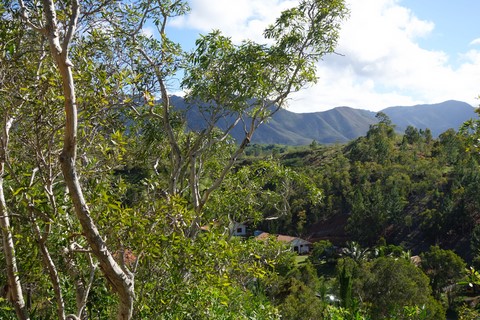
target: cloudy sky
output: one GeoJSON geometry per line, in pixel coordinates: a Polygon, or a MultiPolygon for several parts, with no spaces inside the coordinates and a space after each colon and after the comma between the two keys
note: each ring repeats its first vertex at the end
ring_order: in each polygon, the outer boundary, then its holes
{"type": "MultiPolygon", "coordinates": [[[[452,99],[464,101],[476,107],[480,102],[476,98],[480,93],[480,23],[477,16],[480,11],[480,0],[346,0],[350,11],[350,17],[343,25],[337,51],[340,55],[327,56],[318,65],[318,83],[293,95],[288,109],[295,112],[308,112],[323,111],[339,106],[348,106],[376,111],[389,106],[404,106],[427,103],[436,103],[452,99]]],[[[298,0],[190,0],[191,14],[174,20],[171,29],[175,38],[180,40],[186,49],[192,48],[199,33],[205,33],[218,28],[238,42],[246,38],[261,42],[263,29],[276,18],[283,9],[295,6],[298,0]]]]}

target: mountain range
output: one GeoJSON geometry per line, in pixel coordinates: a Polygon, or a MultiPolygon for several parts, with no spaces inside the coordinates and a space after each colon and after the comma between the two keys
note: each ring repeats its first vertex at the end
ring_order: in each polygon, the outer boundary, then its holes
{"type": "MultiPolygon", "coordinates": [[[[338,107],[327,111],[308,113],[295,113],[282,108],[266,123],[261,125],[254,134],[251,143],[264,144],[307,145],[314,141],[323,144],[344,143],[365,135],[369,129],[370,125],[377,123],[376,112],[348,107],[338,107]]],[[[386,108],[380,111],[387,115],[395,126],[397,132],[402,133],[410,125],[418,129],[430,129],[434,138],[451,128],[457,130],[467,120],[478,117],[473,107],[465,102],[450,100],[441,103],[410,106],[398,106],[386,108]]],[[[187,122],[190,128],[195,128],[201,121],[199,113],[190,110],[187,114],[187,122]]],[[[181,97],[172,97],[172,104],[183,110],[185,103],[181,97]]],[[[233,130],[232,135],[237,140],[241,138],[242,130],[233,130]]]]}

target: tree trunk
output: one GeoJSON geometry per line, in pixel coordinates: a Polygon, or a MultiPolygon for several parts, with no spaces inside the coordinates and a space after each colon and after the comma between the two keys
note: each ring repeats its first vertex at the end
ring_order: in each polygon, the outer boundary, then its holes
{"type": "Polygon", "coordinates": [[[33,228],[35,232],[42,257],[44,267],[47,272],[51,282],[54,292],[57,303],[57,315],[59,320],[65,320],[65,306],[63,296],[61,290],[60,280],[57,269],[52,259],[49,251],[46,245],[46,239],[43,235],[32,211],[32,220],[33,228]]]}
{"type": "MultiPolygon", "coordinates": [[[[4,197],[3,184],[3,177],[0,177],[0,226],[2,230],[3,244],[3,248],[6,262],[8,283],[8,296],[14,306],[18,319],[29,319],[28,313],[26,309],[24,300],[16,262],[15,252],[13,238],[10,225],[9,214],[7,211],[4,197]]],[[[0,164],[3,168],[4,163],[0,164]]]]}
{"type": "Polygon", "coordinates": [[[22,320],[29,319],[27,308],[26,308],[17,266],[12,232],[10,222],[10,215],[7,209],[4,193],[3,180],[7,149],[8,145],[9,130],[14,120],[5,118],[3,132],[1,139],[0,160],[0,227],[2,231],[3,247],[6,263],[8,286],[7,296],[14,306],[17,318],[22,320]]]}
{"type": "Polygon", "coordinates": [[[62,78],[65,114],[66,118],[63,149],[60,156],[60,160],[64,179],[67,185],[71,199],[73,203],[76,215],[82,227],[83,232],[96,258],[104,275],[119,296],[119,307],[117,319],[130,319],[132,316],[134,296],[134,275],[127,270],[122,270],[112,256],[100,234],[92,218],[84,197],[75,166],[77,143],[77,111],[75,89],[72,71],[72,65],[68,58],[68,46],[76,26],[76,18],[78,14],[78,1],[72,1],[72,14],[66,35],[61,46],[54,4],[52,0],[42,0],[46,20],[44,32],[48,40],[52,56],[57,65],[62,78]]]}

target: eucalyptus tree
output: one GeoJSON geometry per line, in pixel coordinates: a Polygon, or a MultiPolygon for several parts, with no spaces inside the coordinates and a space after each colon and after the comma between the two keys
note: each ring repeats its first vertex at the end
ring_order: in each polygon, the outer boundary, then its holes
{"type": "MultiPolygon", "coordinates": [[[[188,90],[190,99],[197,99],[206,104],[200,110],[208,119],[208,125],[197,139],[199,147],[192,148],[189,152],[193,159],[198,158],[197,154],[216,140],[205,141],[205,134],[212,130],[211,126],[223,119],[228,119],[224,133],[229,134],[234,127],[240,124],[244,134],[236,149],[230,156],[225,166],[202,193],[200,185],[197,181],[190,181],[191,194],[195,208],[202,209],[210,195],[220,184],[239,156],[250,141],[256,129],[287,103],[287,98],[291,93],[316,80],[315,73],[315,64],[323,55],[333,52],[338,36],[339,24],[346,14],[346,9],[343,1],[301,1],[298,7],[283,12],[276,22],[265,30],[264,36],[274,44],[269,46],[248,41],[235,46],[230,39],[223,36],[218,32],[213,32],[198,40],[196,50],[189,56],[183,86],[188,90]]],[[[201,166],[191,161],[190,168],[193,177],[199,177],[201,166]]]]}
{"type": "Polygon", "coordinates": [[[222,185],[211,197],[204,209],[204,217],[210,221],[214,220],[233,227],[235,222],[257,224],[261,223],[274,233],[296,233],[301,234],[304,224],[313,222],[311,213],[321,201],[322,195],[320,191],[307,176],[294,170],[283,166],[275,160],[263,160],[248,164],[239,164],[231,173],[227,175],[222,185]]]}
{"type": "Polygon", "coordinates": [[[63,146],[60,155],[60,161],[65,182],[68,188],[68,193],[72,201],[76,215],[82,227],[83,234],[88,242],[91,252],[96,258],[105,277],[119,295],[119,301],[118,319],[129,319],[132,315],[134,294],[133,273],[122,264],[117,263],[107,246],[104,239],[100,233],[96,223],[93,219],[88,205],[85,199],[77,170],[76,163],[78,143],[77,135],[78,121],[77,98],[73,69],[73,65],[70,58],[70,51],[79,22],[87,21],[89,17],[102,8],[107,3],[103,2],[82,3],[84,10],[82,15],[79,1],[57,2],[50,0],[41,1],[41,6],[34,3],[28,3],[18,0],[22,21],[30,28],[38,32],[39,37],[44,37],[49,47],[51,56],[61,78],[62,90],[56,94],[63,95],[65,117],[63,146]]]}
{"type": "MultiPolygon", "coordinates": [[[[58,140],[58,130],[63,130],[63,139],[57,151],[55,143],[48,153],[49,157],[59,151],[59,162],[70,201],[81,228],[79,237],[87,243],[83,249],[93,257],[87,264],[94,274],[97,261],[104,277],[118,297],[118,319],[128,319],[132,317],[134,299],[134,271],[139,260],[129,266],[122,256],[123,248],[119,246],[120,257],[116,259],[112,253],[112,244],[104,239],[109,230],[98,228],[106,219],[109,207],[130,216],[119,222],[132,221],[136,212],[123,210],[115,203],[99,205],[107,196],[101,192],[95,195],[95,183],[82,178],[83,168],[91,168],[99,153],[106,169],[111,170],[115,160],[108,156],[113,152],[120,157],[126,143],[120,131],[105,132],[103,122],[94,128],[78,127],[79,119],[87,123],[94,122],[97,110],[93,107],[97,102],[105,106],[127,104],[136,115],[161,125],[168,146],[164,152],[168,158],[164,163],[161,152],[157,159],[169,176],[164,195],[173,206],[177,197],[187,198],[195,213],[195,219],[179,219],[174,222],[189,221],[191,236],[198,231],[202,211],[213,191],[218,189],[259,126],[286,104],[290,94],[315,81],[315,64],[323,56],[334,51],[340,25],[348,11],[343,0],[304,0],[295,8],[285,11],[275,23],[264,31],[269,45],[246,41],[236,44],[216,30],[198,40],[196,50],[184,58],[181,48],[167,37],[166,26],[171,17],[184,14],[188,9],[185,2],[144,0],[128,2],[104,1],[27,1],[19,0],[15,8],[25,27],[35,32],[39,41],[44,41],[50,52],[48,59],[39,50],[38,63],[44,60],[58,74],[46,88],[45,97],[61,98],[49,100],[52,108],[46,110],[56,123],[62,118],[60,126],[50,132],[58,140]],[[205,120],[205,126],[196,131],[185,131],[178,121],[170,103],[168,84],[179,68],[184,68],[185,76],[182,85],[189,93],[190,102],[202,101],[199,109],[205,120]],[[222,149],[234,127],[241,127],[245,137],[237,144],[227,144],[228,148],[222,149]],[[158,28],[160,39],[146,37],[141,31],[149,20],[158,28]],[[118,148],[103,148],[104,144],[95,149],[95,142],[109,140],[118,148]],[[92,49],[77,55],[75,50],[89,41],[92,49]],[[110,37],[117,52],[110,50],[102,41],[110,37]],[[221,131],[214,128],[222,121],[225,129],[221,131]],[[162,99],[158,104],[154,98],[158,94],[162,99]],[[115,83],[107,85],[108,78],[113,78],[115,83]],[[93,65],[90,58],[96,59],[98,65],[93,65]],[[222,155],[215,161],[210,160],[217,155],[222,155]],[[107,49],[103,55],[98,48],[107,49]],[[91,149],[84,146],[93,145],[91,149]]],[[[65,206],[56,206],[56,197],[50,196],[54,183],[47,180],[59,176],[47,174],[56,166],[54,161],[41,167],[48,200],[52,208],[69,207],[65,198],[65,206]]],[[[40,242],[45,244],[44,238],[54,221],[47,219],[33,224],[40,242]]],[[[77,298],[77,314],[70,317],[81,317],[91,280],[76,287],[85,289],[77,298]]],[[[54,264],[46,261],[45,268],[53,275],[49,278],[57,289],[54,264]]],[[[61,305],[61,290],[57,290],[58,318],[64,318],[64,309],[61,305]]],[[[135,237],[126,231],[125,237],[135,237]]],[[[42,254],[48,261],[48,251],[42,254]]],[[[23,308],[20,299],[17,307],[23,308]]],[[[50,125],[48,121],[37,124],[50,125]]]]}
{"type": "Polygon", "coordinates": [[[58,182],[59,171],[55,168],[55,161],[58,149],[52,138],[56,133],[60,123],[54,119],[60,114],[49,114],[44,107],[56,99],[49,97],[49,88],[54,82],[47,76],[49,67],[45,68],[44,41],[33,36],[31,32],[21,27],[19,20],[15,19],[15,10],[5,5],[2,12],[2,57],[1,61],[2,89],[0,93],[2,122],[2,181],[1,185],[2,197],[2,208],[5,225],[2,229],[6,254],[8,287],[19,318],[27,317],[28,309],[36,307],[31,304],[41,304],[40,300],[32,296],[31,290],[26,290],[27,303],[23,311],[19,314],[19,302],[23,300],[21,287],[15,288],[14,283],[19,286],[18,278],[23,278],[25,282],[39,284],[44,276],[34,279],[42,272],[36,272],[43,267],[50,280],[54,291],[58,318],[65,319],[64,302],[59,284],[60,280],[56,266],[46,242],[50,235],[52,223],[51,217],[56,216],[42,205],[48,202],[58,209],[52,187],[58,182]],[[14,233],[15,238],[23,240],[17,248],[22,257],[15,263],[13,252],[13,243],[8,238],[14,233]],[[39,249],[43,266],[30,259],[25,259],[25,252],[34,252],[39,249]],[[15,219],[20,223],[8,227],[9,211],[14,212],[15,219]],[[22,266],[12,273],[16,264],[22,266]],[[24,272],[27,265],[30,272],[24,272]]]}
{"type": "Polygon", "coordinates": [[[197,40],[195,50],[184,57],[180,47],[168,37],[166,25],[171,18],[184,13],[188,9],[183,1],[155,3],[152,7],[150,1],[142,1],[122,6],[113,14],[109,16],[114,34],[122,36],[133,51],[138,52],[135,56],[135,67],[142,81],[137,92],[143,94],[146,108],[135,110],[140,115],[147,115],[153,121],[161,123],[164,141],[168,143],[168,162],[162,162],[158,158],[154,161],[167,168],[169,182],[166,190],[169,196],[179,195],[190,199],[189,203],[199,215],[213,192],[218,189],[233,166],[250,141],[256,129],[287,103],[290,94],[315,81],[315,63],[326,54],[333,52],[337,41],[340,24],[348,13],[344,1],[332,0],[304,0],[296,7],[282,13],[275,23],[267,28],[264,33],[267,45],[247,40],[237,45],[219,31],[213,31],[197,40]],[[175,130],[176,114],[173,110],[172,102],[167,89],[172,78],[181,67],[185,73],[181,86],[189,93],[187,111],[194,107],[204,120],[200,126],[190,129],[187,133],[175,130]],[[233,130],[241,130],[244,137],[219,158],[222,164],[214,170],[205,166],[217,145],[226,142],[233,130]],[[158,39],[142,34],[143,26],[152,19],[159,35],[158,39]],[[154,99],[158,94],[162,98],[159,104],[154,99]]]}
{"type": "MultiPolygon", "coordinates": [[[[64,190],[59,163],[58,155],[61,150],[60,131],[63,127],[63,109],[53,107],[62,103],[55,89],[61,87],[61,81],[55,76],[57,72],[49,55],[45,38],[22,26],[17,6],[11,1],[2,4],[1,9],[1,53],[1,84],[0,97],[2,124],[2,179],[1,183],[2,199],[2,237],[5,246],[8,284],[8,294],[16,309],[18,318],[28,317],[28,308],[46,317],[53,316],[50,309],[56,308],[56,316],[60,319],[66,319],[66,310],[72,307],[65,297],[65,288],[74,282],[77,306],[76,313],[79,317],[85,314],[88,291],[91,280],[84,281],[83,271],[75,268],[76,253],[78,242],[74,234],[69,214],[69,206],[64,200],[64,190]],[[55,299],[51,303],[46,304],[48,290],[53,290],[55,299]],[[12,237],[16,239],[18,258],[15,259],[12,237]],[[11,211],[17,223],[10,225],[11,211]],[[64,263],[69,267],[62,270],[57,265],[64,263]],[[20,284],[19,279],[23,279],[23,292],[20,284]],[[22,301],[26,295],[26,304],[22,301]]],[[[91,275],[97,267],[91,259],[86,259],[88,265],[86,273],[91,275]]],[[[26,4],[32,16],[36,3],[30,2],[26,4]]],[[[87,250],[81,255],[90,256],[87,250]]]]}
{"type": "Polygon", "coordinates": [[[1,30],[0,35],[0,53],[1,57],[0,62],[0,107],[2,116],[1,123],[0,146],[0,226],[2,234],[2,242],[6,265],[8,298],[13,304],[16,314],[19,319],[29,319],[24,298],[16,258],[13,228],[11,224],[11,218],[12,214],[7,206],[5,198],[4,181],[6,171],[10,134],[10,130],[13,124],[17,109],[21,107],[22,101],[16,97],[9,94],[9,91],[18,83],[18,79],[15,75],[16,68],[12,65],[17,57],[16,53],[16,49],[20,42],[21,37],[18,26],[9,18],[9,14],[6,8],[0,4],[0,14],[2,19],[0,23],[1,30]]]}

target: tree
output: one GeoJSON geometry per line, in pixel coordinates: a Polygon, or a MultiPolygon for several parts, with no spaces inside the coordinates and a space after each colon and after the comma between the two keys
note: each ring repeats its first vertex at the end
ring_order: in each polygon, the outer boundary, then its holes
{"type": "Polygon", "coordinates": [[[402,315],[405,307],[410,307],[415,306],[428,308],[427,319],[444,319],[445,315],[443,310],[439,309],[439,305],[431,298],[431,291],[428,278],[420,269],[414,266],[411,262],[404,259],[398,259],[386,257],[381,257],[371,262],[368,267],[368,272],[362,287],[364,301],[371,303],[373,318],[380,319],[398,316],[402,315]]]}
{"type": "Polygon", "coordinates": [[[289,319],[296,319],[300,320],[305,319],[315,319],[322,318],[323,311],[325,307],[325,303],[316,295],[320,287],[320,283],[315,270],[311,263],[307,262],[308,263],[292,270],[291,273],[286,275],[283,285],[284,289],[279,298],[280,302],[279,307],[282,317],[289,319]]]}
{"type": "Polygon", "coordinates": [[[0,43],[0,53],[1,57],[0,62],[0,105],[2,116],[0,127],[1,128],[0,139],[0,226],[2,234],[2,239],[3,251],[6,263],[7,283],[6,287],[9,299],[13,304],[18,319],[29,319],[28,312],[26,308],[19,273],[15,249],[13,228],[11,224],[11,218],[12,214],[7,206],[4,189],[4,179],[7,173],[7,159],[9,151],[10,130],[15,119],[15,114],[22,104],[21,100],[8,94],[9,89],[17,89],[19,78],[15,77],[15,60],[18,59],[17,47],[21,40],[22,36],[17,23],[6,20],[7,10],[2,3],[0,6],[0,15],[2,19],[0,22],[0,43]]]}
{"type": "MultiPolygon", "coordinates": [[[[354,194],[351,201],[352,213],[348,220],[347,231],[353,235],[354,239],[359,240],[362,244],[371,245],[375,244],[379,237],[384,235],[384,231],[390,215],[390,211],[389,205],[396,205],[396,202],[388,203],[388,193],[383,191],[383,186],[381,180],[378,180],[374,183],[365,183],[362,187],[357,189],[354,194]],[[357,227],[363,225],[368,225],[370,226],[367,230],[357,227]]],[[[396,191],[395,189],[391,189],[390,192],[396,191]]]]}
{"type": "Polygon", "coordinates": [[[312,183],[309,178],[281,165],[275,160],[255,161],[254,163],[241,165],[226,176],[222,186],[213,194],[204,209],[204,216],[207,221],[215,221],[231,224],[235,222],[241,222],[260,223],[264,218],[271,217],[275,218],[267,222],[271,231],[278,230],[282,232],[288,228],[288,232],[300,232],[307,216],[301,210],[309,205],[313,207],[321,201],[321,193],[312,183]]]}
{"type": "Polygon", "coordinates": [[[480,254],[480,225],[475,225],[475,226],[472,231],[471,235],[470,244],[470,248],[474,256],[478,256],[476,255],[480,254]]]}
{"type": "Polygon", "coordinates": [[[365,261],[368,261],[372,254],[371,250],[368,248],[362,248],[359,243],[358,243],[354,241],[348,241],[345,248],[343,248],[342,252],[342,256],[348,257],[356,263],[360,265],[361,264],[365,261]]]}
{"type": "Polygon", "coordinates": [[[430,283],[435,297],[439,298],[444,288],[455,283],[462,277],[465,266],[463,259],[450,250],[444,250],[437,246],[431,246],[429,251],[421,254],[421,266],[430,279],[430,283]]]}
{"type": "Polygon", "coordinates": [[[374,161],[381,163],[386,163],[392,155],[393,147],[394,140],[395,136],[394,126],[388,116],[382,112],[378,112],[376,117],[379,121],[377,124],[371,125],[367,134],[367,139],[371,144],[372,147],[371,156],[374,161]]]}
{"type": "Polygon", "coordinates": [[[408,142],[406,143],[413,144],[419,142],[419,141],[421,137],[420,133],[417,128],[414,127],[410,125],[405,129],[404,135],[404,139],[408,142]]]}
{"type": "MultiPolygon", "coordinates": [[[[315,81],[315,64],[323,55],[333,52],[338,36],[339,25],[347,13],[343,1],[309,1],[302,1],[298,7],[285,11],[277,21],[265,31],[266,38],[274,44],[269,46],[248,41],[237,45],[218,31],[211,32],[197,40],[195,51],[187,56],[185,63],[185,77],[181,84],[189,93],[190,108],[196,107],[205,120],[202,127],[185,135],[173,130],[174,114],[165,84],[178,67],[179,55],[178,46],[169,40],[165,27],[169,18],[184,11],[181,1],[170,7],[165,4],[159,5],[160,15],[155,21],[161,40],[147,39],[138,32],[150,15],[150,10],[134,20],[129,14],[130,9],[122,10],[122,19],[110,18],[117,33],[121,33],[132,46],[132,50],[138,53],[136,63],[153,70],[153,75],[142,88],[148,90],[148,107],[145,113],[138,109],[138,115],[147,115],[153,121],[159,121],[166,133],[164,138],[168,145],[168,162],[164,164],[168,169],[169,179],[168,194],[188,197],[192,206],[200,213],[213,192],[217,190],[251,139],[257,127],[285,105],[290,93],[298,90],[308,83],[315,81]],[[234,127],[244,131],[244,140],[238,141],[234,149],[222,158],[222,166],[215,171],[205,172],[205,160],[219,142],[225,141],[234,127]],[[157,91],[161,96],[161,103],[157,104],[151,98],[157,91]],[[138,22],[134,26],[124,24],[133,20],[138,22]],[[216,130],[217,125],[223,128],[222,133],[216,130]],[[151,48],[160,48],[157,52],[151,48]]],[[[199,229],[197,220],[192,229],[199,229]]]]}
{"type": "Polygon", "coordinates": [[[440,135],[438,141],[437,140],[435,151],[438,157],[442,159],[447,165],[451,165],[459,161],[464,153],[464,150],[466,150],[465,140],[463,139],[461,135],[457,134],[454,129],[449,129],[441,134],[440,135]]]}
{"type": "Polygon", "coordinates": [[[323,306],[321,300],[316,296],[314,291],[301,282],[293,278],[289,289],[290,293],[282,303],[280,306],[280,310],[283,317],[287,319],[303,320],[312,319],[318,319],[322,318],[323,310],[323,306]]]}
{"type": "Polygon", "coordinates": [[[133,274],[126,268],[122,268],[114,259],[99,231],[96,222],[92,219],[90,211],[83,194],[76,167],[77,147],[77,137],[78,115],[73,71],[69,53],[72,41],[75,35],[80,14],[80,5],[78,1],[73,1],[64,9],[61,23],[56,16],[58,8],[52,0],[42,0],[42,13],[34,12],[35,18],[29,15],[30,10],[23,1],[19,0],[21,16],[25,24],[47,38],[52,58],[56,65],[62,80],[62,94],[64,98],[65,122],[63,149],[60,158],[64,178],[79,221],[82,225],[83,231],[93,253],[100,263],[100,267],[105,276],[115,289],[120,299],[118,314],[118,319],[130,319],[132,315],[134,294],[133,274]],[[60,33],[60,27],[65,27],[65,31],[60,33]]]}
{"type": "Polygon", "coordinates": [[[340,296],[341,306],[347,309],[350,309],[352,305],[352,289],[353,281],[352,276],[353,278],[352,272],[356,266],[351,264],[349,259],[343,259],[341,265],[341,270],[339,270],[337,277],[339,284],[340,296]]]}
{"type": "MultiPolygon", "coordinates": [[[[44,98],[51,104],[39,115],[50,119],[31,123],[51,129],[48,147],[44,146],[45,138],[37,127],[31,128],[40,142],[36,151],[48,150],[48,154],[40,152],[35,161],[44,162],[38,168],[42,174],[36,175],[38,162],[28,168],[32,170],[26,174],[38,189],[31,188],[12,191],[13,200],[21,199],[16,205],[28,212],[49,278],[56,295],[58,318],[65,318],[61,282],[63,274],[56,274],[56,263],[65,262],[59,257],[49,260],[47,239],[55,239],[57,248],[69,247],[67,263],[75,251],[84,253],[82,272],[75,267],[68,284],[78,289],[76,314],[68,317],[84,317],[90,287],[94,281],[97,260],[105,282],[118,297],[118,319],[130,319],[134,311],[134,275],[143,251],[153,255],[158,248],[135,233],[134,223],[160,237],[161,231],[173,237],[198,237],[199,225],[207,201],[220,186],[258,127],[285,104],[290,93],[315,80],[315,63],[324,55],[333,51],[338,37],[339,25],[347,13],[343,0],[302,1],[298,7],[287,11],[264,34],[273,44],[268,46],[246,41],[238,46],[217,31],[203,37],[197,43],[197,50],[183,61],[181,48],[167,38],[165,28],[170,18],[187,12],[186,3],[181,1],[141,1],[130,3],[109,1],[83,2],[43,0],[38,3],[19,0],[17,5],[6,3],[13,13],[7,20],[23,22],[21,29],[31,35],[21,46],[38,45],[38,59],[31,59],[38,69],[51,68],[45,80],[40,72],[36,81],[45,85],[42,99],[27,100],[32,109],[40,107],[44,98]],[[127,144],[125,136],[103,123],[98,123],[97,103],[105,107],[128,106],[139,119],[158,123],[167,144],[156,159],[164,165],[168,178],[162,199],[154,202],[142,216],[136,211],[149,206],[127,207],[119,199],[126,189],[124,180],[114,177],[111,161],[120,160],[127,144]],[[185,130],[172,111],[166,83],[180,67],[185,67],[184,87],[190,91],[192,101],[202,101],[205,105],[200,109],[208,120],[205,128],[196,132],[185,130]],[[227,141],[228,135],[237,124],[242,124],[246,137],[228,153],[219,152],[219,143],[227,141]],[[56,150],[60,130],[64,130],[59,160],[64,181],[59,184],[57,174],[51,175],[56,162],[52,157],[56,150]],[[168,228],[159,229],[155,214],[166,211],[167,220],[180,227],[173,233],[167,233],[168,228]],[[160,39],[148,38],[140,33],[146,21],[152,21],[158,28],[160,39]],[[55,220],[72,206],[81,228],[75,233],[76,224],[65,214],[66,228],[55,220]],[[138,245],[142,250],[133,263],[126,263],[126,244],[138,245]],[[222,132],[214,128],[222,119],[233,119],[222,132]],[[87,171],[95,166],[104,166],[108,176],[87,171]],[[75,281],[77,276],[89,273],[86,281],[75,281]],[[47,200],[38,198],[43,186],[47,200]],[[114,52],[122,43],[126,53],[114,52]],[[162,95],[161,103],[154,101],[154,94],[162,95]],[[193,208],[194,218],[190,220],[188,207],[193,208]],[[188,232],[184,232],[184,221],[189,223],[188,232]],[[46,46],[50,49],[49,57],[42,49],[46,46]],[[64,119],[61,115],[60,100],[63,104],[64,119]],[[119,195],[107,190],[113,186],[119,195]],[[59,228],[52,236],[52,226],[59,228]],[[211,160],[219,153],[222,158],[211,160]],[[62,197],[61,205],[55,201],[62,197]],[[79,118],[84,126],[79,127],[79,118]]],[[[17,309],[22,309],[22,292],[17,292],[17,309]]],[[[4,52],[12,52],[12,42],[5,42],[4,52]]],[[[187,277],[190,271],[177,269],[179,275],[187,277]]],[[[187,262],[192,252],[182,252],[187,262]]],[[[170,252],[175,257],[178,248],[174,246],[170,252]]],[[[125,112],[119,117],[124,120],[130,116],[125,112]]],[[[4,240],[12,236],[4,233],[4,240]]],[[[157,186],[155,196],[161,193],[157,186]]]]}
{"type": "Polygon", "coordinates": [[[308,259],[312,264],[316,266],[326,264],[331,264],[335,262],[336,258],[336,249],[334,245],[328,240],[321,240],[313,243],[313,248],[311,253],[308,259]]]}

